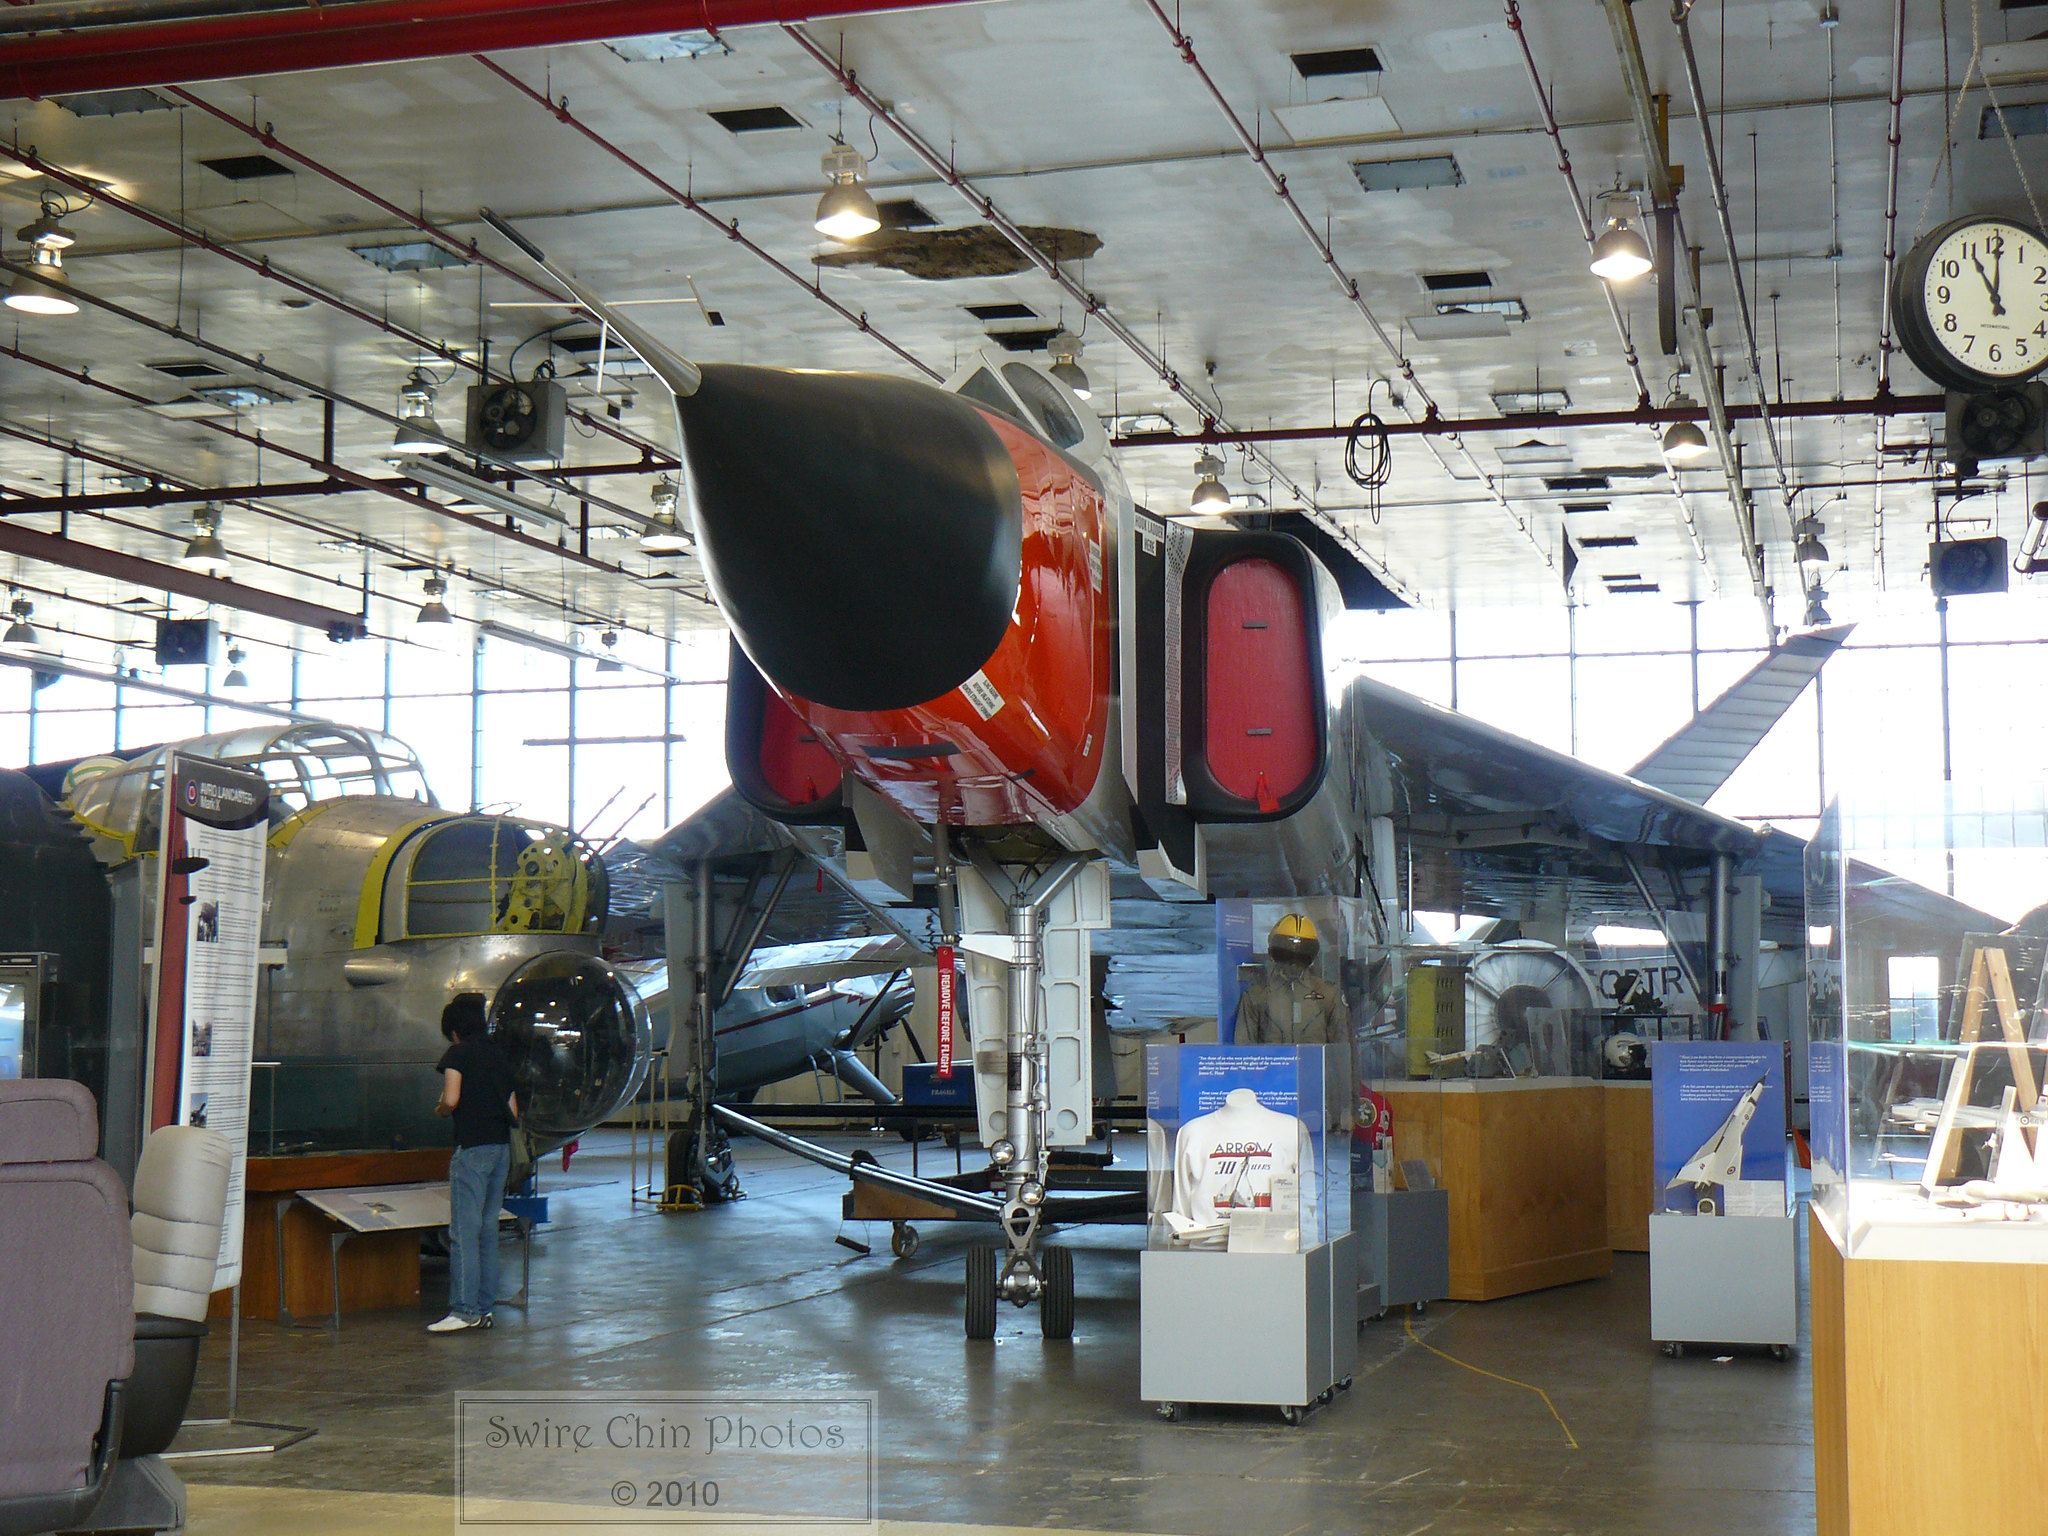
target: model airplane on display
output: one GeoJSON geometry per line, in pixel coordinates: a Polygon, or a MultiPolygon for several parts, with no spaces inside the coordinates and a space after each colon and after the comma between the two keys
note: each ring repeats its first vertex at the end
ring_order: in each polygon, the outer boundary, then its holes
{"type": "Polygon", "coordinates": [[[1760,1078],[1736,1103],[1719,1127],[1678,1170],[1666,1186],[1667,1190],[1693,1189],[1698,1215],[1713,1215],[1717,1211],[1715,1192],[1741,1180],[1744,1156],[1744,1140],[1767,1086],[1767,1079],[1760,1078]]]}
{"type": "MultiPolygon", "coordinates": [[[[1339,541],[1296,520],[1322,553],[1277,528],[1163,518],[1133,503],[1100,422],[1042,365],[992,349],[970,359],[943,387],[893,376],[692,362],[677,355],[506,224],[484,216],[638,355],[672,392],[695,550],[735,640],[728,698],[728,763],[735,789],[843,884],[878,903],[935,908],[938,940],[966,956],[972,1065],[992,1193],[980,1196],[808,1150],[859,1180],[917,1184],[923,1198],[999,1224],[1003,1248],[969,1250],[968,1333],[992,1337],[998,1301],[1041,1305],[1041,1327],[1056,1337],[1072,1329],[1068,1256],[1040,1247],[1054,1153],[1091,1135],[1090,934],[1108,924],[1110,877],[1168,899],[1363,897],[1371,945],[1397,947],[1410,909],[1623,920],[1680,908],[1709,917],[1707,999],[1725,1012],[1733,941],[1723,893],[1747,877],[1757,934],[1803,944],[1801,844],[1707,811],[1683,794],[1598,770],[1368,679],[1331,680],[1322,637],[1346,590],[1376,586],[1339,541]]],[[[1840,631],[1790,641],[1763,666],[1813,676],[1840,631]]],[[[1717,781],[1696,750],[1654,767],[1717,781]]],[[[1726,776],[1769,724],[1727,751],[1726,776]]]]}
{"type": "Polygon", "coordinates": [[[446,1145],[448,1127],[434,1116],[442,1008],[457,994],[476,991],[487,998],[493,1030],[517,1057],[526,1123],[543,1147],[568,1141],[616,1112],[636,1092],[650,1056],[647,1019],[629,984],[599,953],[608,900],[604,860],[571,833],[530,819],[444,810],[433,805],[415,757],[387,736],[346,726],[304,723],[199,738],[125,758],[92,759],[69,767],[57,789],[112,879],[119,908],[126,890],[148,932],[164,773],[172,750],[261,772],[272,787],[255,1043],[256,1059],[279,1063],[252,1093],[252,1151],[367,1150],[446,1145]]]}

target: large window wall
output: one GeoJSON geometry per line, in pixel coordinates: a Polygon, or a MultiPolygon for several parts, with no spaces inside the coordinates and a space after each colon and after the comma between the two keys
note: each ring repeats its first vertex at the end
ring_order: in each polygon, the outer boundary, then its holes
{"type": "MultiPolygon", "coordinates": [[[[634,664],[613,672],[514,640],[488,636],[445,650],[398,642],[361,642],[303,653],[249,643],[247,696],[312,716],[389,732],[419,753],[438,803],[452,807],[507,808],[568,826],[601,843],[619,836],[649,838],[681,819],[726,786],[723,740],[727,640],[723,632],[690,632],[666,643],[622,635],[618,651],[634,664]]],[[[0,763],[56,762],[274,721],[278,717],[229,705],[187,703],[143,687],[64,676],[34,687],[28,669],[0,667],[0,763]]],[[[197,668],[172,670],[163,681],[194,692],[209,692],[209,675],[197,668]]],[[[212,671],[210,692],[219,697],[225,667],[212,671]]]]}
{"type": "MultiPolygon", "coordinates": [[[[1853,787],[1863,806],[1887,795],[1924,806],[1931,787],[1952,779],[2017,804],[2036,796],[2048,757],[2048,595],[2021,588],[2009,595],[1956,599],[1942,614],[1924,592],[1900,595],[1855,628],[1844,648],[1709,804],[1725,814],[1808,834],[1826,797],[1853,787]]],[[[1581,609],[1346,614],[1330,651],[1340,664],[1602,768],[1625,773],[1765,656],[1754,603],[1671,604],[1612,602],[1581,609]]],[[[1975,894],[1996,912],[2000,894],[1987,889],[1975,894]]]]}

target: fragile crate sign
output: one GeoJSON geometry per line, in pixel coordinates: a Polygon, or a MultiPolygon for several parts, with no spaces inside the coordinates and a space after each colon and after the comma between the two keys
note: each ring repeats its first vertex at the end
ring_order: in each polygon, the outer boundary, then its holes
{"type": "Polygon", "coordinates": [[[953,1075],[953,1063],[956,1008],[956,982],[955,949],[950,944],[938,946],[935,953],[936,969],[936,1024],[937,1046],[936,1079],[949,1081],[953,1075]]]}

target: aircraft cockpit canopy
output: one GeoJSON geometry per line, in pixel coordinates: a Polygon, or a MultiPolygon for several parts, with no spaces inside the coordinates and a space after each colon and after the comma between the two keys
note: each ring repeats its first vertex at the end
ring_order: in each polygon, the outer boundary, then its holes
{"type": "Polygon", "coordinates": [[[600,932],[607,914],[608,890],[603,861],[585,842],[563,829],[505,816],[470,815],[434,822],[411,834],[392,861],[383,892],[381,940],[434,939],[514,934],[587,934],[600,932]]]}
{"type": "Polygon", "coordinates": [[[152,748],[130,759],[90,758],[73,766],[65,777],[64,798],[80,822],[99,835],[124,845],[130,855],[155,849],[166,762],[174,750],[262,773],[272,788],[271,821],[274,826],[316,803],[349,796],[382,796],[434,804],[420,761],[407,746],[385,733],[335,723],[303,721],[205,736],[152,748]]]}

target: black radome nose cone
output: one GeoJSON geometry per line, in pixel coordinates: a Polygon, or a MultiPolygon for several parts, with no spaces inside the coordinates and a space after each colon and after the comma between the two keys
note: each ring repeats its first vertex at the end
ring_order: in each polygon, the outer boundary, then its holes
{"type": "Polygon", "coordinates": [[[905,708],[938,698],[972,676],[1000,643],[1017,599],[1021,567],[1021,498],[1016,468],[1001,439],[969,402],[932,386],[875,375],[801,372],[740,366],[707,366],[700,391],[682,401],[688,496],[713,592],[745,651],[768,679],[790,693],[835,709],[866,712],[905,708]]]}

